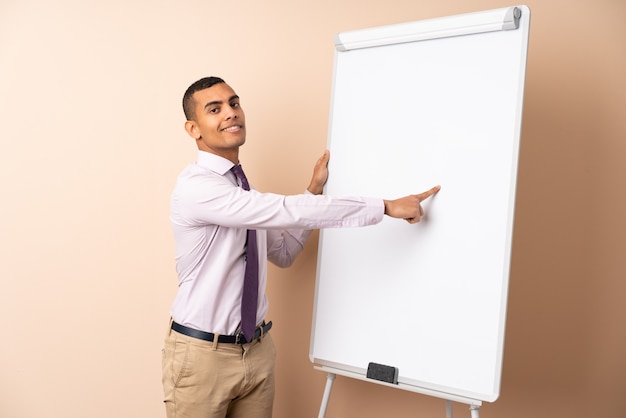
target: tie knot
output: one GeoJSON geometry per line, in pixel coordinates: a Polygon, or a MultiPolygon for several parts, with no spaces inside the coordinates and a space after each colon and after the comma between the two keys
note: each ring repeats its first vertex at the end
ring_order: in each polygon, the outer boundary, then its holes
{"type": "Polygon", "coordinates": [[[250,190],[249,184],[247,179],[240,164],[239,164],[232,166],[231,170],[234,173],[241,183],[243,189],[246,190],[250,190]]]}

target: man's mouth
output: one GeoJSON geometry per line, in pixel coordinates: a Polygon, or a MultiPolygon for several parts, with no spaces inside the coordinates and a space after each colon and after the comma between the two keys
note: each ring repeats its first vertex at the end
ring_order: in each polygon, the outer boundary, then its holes
{"type": "Polygon", "coordinates": [[[226,132],[235,132],[239,131],[242,127],[242,125],[234,125],[226,127],[222,129],[221,130],[221,131],[226,132]]]}

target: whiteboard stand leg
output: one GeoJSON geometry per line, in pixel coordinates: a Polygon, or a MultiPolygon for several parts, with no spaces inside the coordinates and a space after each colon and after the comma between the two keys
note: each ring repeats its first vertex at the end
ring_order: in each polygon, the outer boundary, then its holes
{"type": "Polygon", "coordinates": [[[322,402],[319,413],[318,418],[325,418],[326,411],[328,404],[333,383],[336,377],[335,373],[328,373],[327,380],[323,397],[322,402]]]}
{"type": "Polygon", "coordinates": [[[470,408],[471,418],[479,418],[479,410],[480,406],[476,405],[470,405],[470,408]]]}
{"type": "Polygon", "coordinates": [[[453,418],[453,414],[452,401],[450,400],[446,400],[446,418],[453,418]]]}

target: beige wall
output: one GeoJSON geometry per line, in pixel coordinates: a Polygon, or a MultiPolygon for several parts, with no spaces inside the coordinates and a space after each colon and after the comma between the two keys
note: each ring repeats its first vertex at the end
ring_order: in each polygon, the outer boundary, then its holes
{"type": "MultiPolygon", "coordinates": [[[[297,194],[306,186],[314,160],[325,147],[332,72],[333,38],[335,32],[513,5],[500,0],[432,1],[421,0],[215,1],[168,1],[0,0],[0,330],[0,416],[10,418],[55,417],[71,418],[162,417],[160,374],[161,342],[175,288],[172,238],[168,222],[168,197],[177,173],[195,156],[194,145],[184,132],[179,100],[187,84],[204,75],[222,75],[242,96],[250,134],[241,156],[258,189],[297,194]]],[[[626,306],[622,301],[626,293],[626,200],[623,181],[626,176],[626,2],[622,0],[528,0],[532,15],[505,354],[500,400],[483,406],[480,417],[623,417],[626,410],[626,306]]],[[[278,347],[276,418],[316,417],[326,376],[314,370],[308,359],[317,241],[316,234],[297,263],[289,270],[272,269],[269,290],[275,339],[278,347]]],[[[338,377],[327,417],[445,417],[443,400],[338,377]]],[[[468,205],[468,216],[480,208],[480,194],[490,192],[488,183],[468,205]]],[[[455,404],[455,416],[469,416],[466,405],[455,404]]]]}

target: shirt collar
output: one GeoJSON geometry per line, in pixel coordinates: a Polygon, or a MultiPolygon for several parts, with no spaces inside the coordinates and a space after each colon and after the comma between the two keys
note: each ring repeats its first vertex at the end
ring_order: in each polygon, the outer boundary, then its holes
{"type": "Polygon", "coordinates": [[[198,166],[209,169],[221,175],[226,174],[234,165],[231,161],[227,159],[217,155],[204,151],[199,150],[198,154],[197,163],[198,166]]]}

